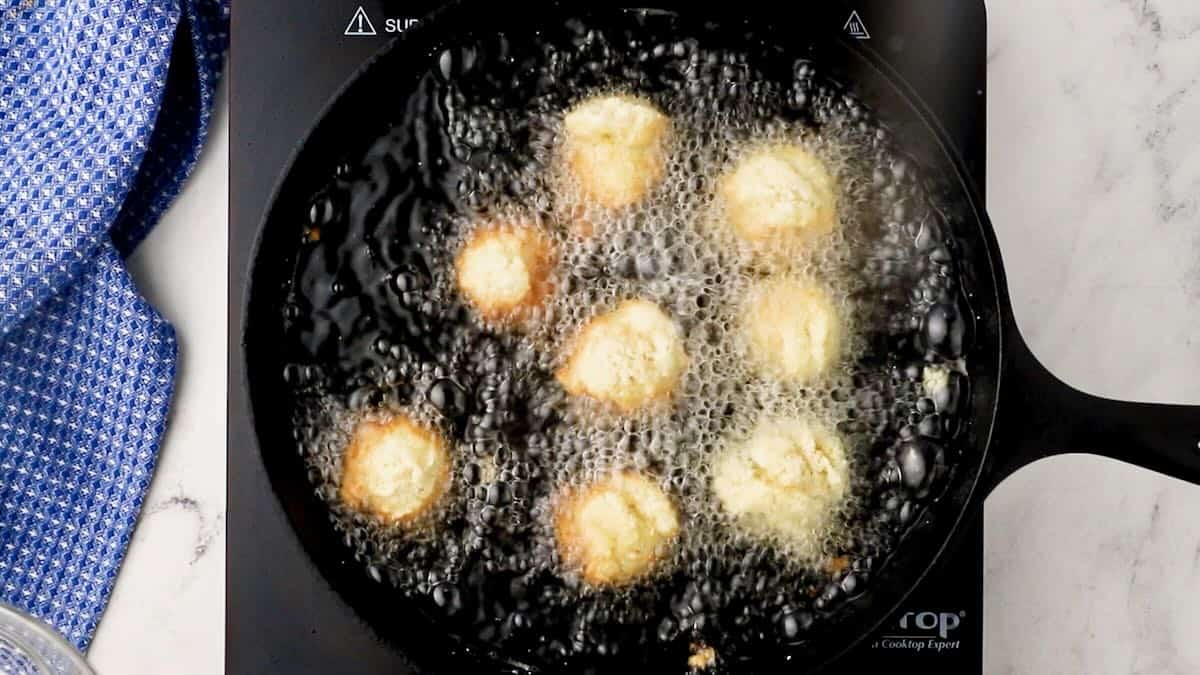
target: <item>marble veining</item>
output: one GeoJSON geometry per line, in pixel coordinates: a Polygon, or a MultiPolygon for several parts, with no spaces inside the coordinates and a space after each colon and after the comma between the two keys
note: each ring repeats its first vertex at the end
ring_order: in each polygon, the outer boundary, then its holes
{"type": "Polygon", "coordinates": [[[149,518],[155,515],[171,509],[178,509],[192,516],[195,520],[196,531],[195,535],[194,554],[188,565],[195,565],[209,550],[223,525],[223,514],[218,513],[215,519],[210,518],[206,510],[197,499],[183,494],[183,488],[180,484],[178,493],[164,500],[152,502],[145,507],[143,518],[149,518]]]}

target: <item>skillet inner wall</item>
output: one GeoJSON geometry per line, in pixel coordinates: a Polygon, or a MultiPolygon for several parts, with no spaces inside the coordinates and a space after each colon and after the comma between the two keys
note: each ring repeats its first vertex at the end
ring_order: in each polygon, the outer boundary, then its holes
{"type": "MultiPolygon", "coordinates": [[[[289,427],[287,394],[275,383],[282,366],[274,349],[280,339],[270,319],[278,314],[281,302],[277,281],[286,278],[292,250],[295,212],[288,213],[289,205],[304,204],[325,178],[325,172],[352,142],[343,135],[345,128],[362,129],[361,139],[373,137],[387,122],[387,114],[362,114],[377,105],[380,68],[367,75],[348,91],[307,144],[280,193],[260,244],[248,317],[247,365],[263,454],[274,485],[313,556],[326,568],[326,573],[366,617],[372,613],[369,584],[364,585],[349,578],[352,574],[329,569],[346,562],[326,521],[325,508],[312,499],[309,486],[291,452],[291,439],[283,432],[289,427]]],[[[904,564],[888,565],[883,575],[889,579],[862,612],[848,615],[847,624],[824,638],[804,647],[814,655],[830,652],[880,616],[889,595],[902,593],[935,552],[973,482],[976,467],[960,467],[951,494],[932,513],[938,517],[922,522],[898,557],[904,564]]],[[[932,149],[930,172],[955,177],[952,165],[936,155],[937,146],[905,104],[878,74],[836,45],[813,50],[819,61],[845,69],[871,107],[890,120],[906,120],[913,130],[903,132],[906,138],[925,140],[907,145],[932,149]]],[[[977,311],[995,294],[985,256],[991,235],[972,231],[979,223],[955,223],[963,229],[974,264],[977,311]]],[[[975,401],[984,415],[976,426],[976,432],[990,424],[988,358],[971,358],[977,385],[975,401]]],[[[976,351],[995,362],[998,351],[993,329],[994,312],[982,310],[976,351]]],[[[397,633],[384,625],[394,620],[395,612],[377,610],[383,618],[373,623],[384,633],[397,633]]],[[[402,49],[384,58],[399,60],[402,49]]],[[[788,40],[803,43],[793,32],[788,40]]],[[[481,24],[494,26],[492,16],[481,24]]],[[[982,458],[981,444],[975,456],[982,458]]]]}

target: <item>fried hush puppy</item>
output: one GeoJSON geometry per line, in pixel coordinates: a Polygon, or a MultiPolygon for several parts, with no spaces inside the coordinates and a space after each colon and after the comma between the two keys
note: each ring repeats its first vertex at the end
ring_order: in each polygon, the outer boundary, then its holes
{"type": "Polygon", "coordinates": [[[650,477],[633,471],[623,471],[589,485],[568,489],[558,499],[554,522],[556,545],[563,560],[571,567],[577,568],[586,582],[598,586],[624,586],[644,577],[668,554],[680,530],[679,514],[667,493],[650,477]]]}
{"type": "Polygon", "coordinates": [[[566,161],[570,171],[589,200],[609,209],[616,209],[636,204],[661,180],[665,167],[665,144],[670,131],[670,120],[649,101],[629,95],[613,95],[587,99],[568,112],[564,119],[566,161]]]}
{"type": "Polygon", "coordinates": [[[761,376],[794,384],[809,383],[824,375],[842,356],[844,331],[843,319],[827,291],[819,285],[804,279],[781,277],[758,282],[749,290],[742,314],[742,330],[749,358],[761,376]]]}
{"type": "Polygon", "coordinates": [[[585,396],[613,405],[624,413],[632,412],[650,403],[669,399],[688,365],[688,357],[684,347],[682,330],[670,316],[654,303],[639,299],[624,301],[615,310],[592,319],[576,338],[566,363],[556,374],[558,381],[572,395],[585,396]]]}
{"type": "Polygon", "coordinates": [[[439,433],[402,414],[396,414],[384,421],[365,419],[358,423],[344,454],[340,491],[341,499],[347,506],[390,525],[409,525],[432,510],[446,493],[450,483],[451,460],[445,441],[439,433]]]}
{"type": "Polygon", "coordinates": [[[464,243],[455,261],[457,287],[485,321],[496,323],[523,320],[540,305],[551,290],[551,279],[555,258],[553,245],[549,238],[533,225],[490,224],[476,229],[464,243]]]}
{"type": "Polygon", "coordinates": [[[718,195],[737,237],[768,253],[780,245],[788,245],[832,232],[838,224],[837,185],[829,170],[822,161],[802,146],[790,144],[763,147],[746,155],[719,182],[718,195]]]}
{"type": "Polygon", "coordinates": [[[712,486],[724,512],[752,534],[781,542],[805,556],[816,554],[826,529],[848,495],[850,480],[850,467],[842,439],[837,433],[810,419],[766,419],[753,429],[748,438],[721,451],[713,461],[712,486]]]}

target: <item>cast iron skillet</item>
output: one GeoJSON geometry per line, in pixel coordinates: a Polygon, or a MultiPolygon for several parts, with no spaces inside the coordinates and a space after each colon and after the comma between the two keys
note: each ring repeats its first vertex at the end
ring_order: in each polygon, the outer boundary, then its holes
{"type": "MultiPolygon", "coordinates": [[[[960,161],[938,126],[905,83],[883,63],[856,45],[832,39],[816,25],[762,26],[750,19],[756,8],[741,1],[732,17],[710,8],[696,21],[717,22],[723,34],[741,35],[750,27],[758,37],[812,60],[844,82],[893,129],[907,151],[915,154],[927,175],[940,177],[951,208],[975,322],[969,352],[971,424],[966,447],[940,498],[922,512],[890,559],[879,569],[868,590],[829,620],[820,622],[803,642],[766,650],[746,669],[752,672],[796,671],[830,662],[872,631],[899,605],[944,551],[964,517],[979,506],[992,488],[1017,468],[1043,457],[1076,451],[1100,454],[1200,484],[1200,407],[1115,402],[1078,392],[1051,375],[1030,352],[1015,325],[994,232],[960,161]]],[[[244,314],[243,354],[253,419],[262,456],[274,489],[305,549],[328,581],[381,638],[391,643],[422,672],[507,672],[518,668],[445,634],[407,600],[365,576],[332,527],[326,507],[314,496],[289,428],[292,399],[281,377],[282,308],[306,206],[342,158],[358,154],[389,125],[391,92],[406,92],[442,46],[549,13],[577,13],[624,8],[621,2],[569,3],[541,0],[518,11],[506,3],[460,1],[448,5],[380,53],[343,88],[293,158],[259,234],[244,314]]],[[[691,20],[692,2],[658,1],[654,10],[678,13],[681,20],[691,20]]]]}

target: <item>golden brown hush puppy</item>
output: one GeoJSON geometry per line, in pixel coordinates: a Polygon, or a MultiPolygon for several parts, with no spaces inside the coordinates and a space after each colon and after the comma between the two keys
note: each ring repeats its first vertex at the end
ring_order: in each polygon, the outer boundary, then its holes
{"type": "Polygon", "coordinates": [[[557,379],[570,394],[588,396],[614,405],[623,412],[631,412],[652,402],[669,399],[687,366],[689,360],[684,347],[682,330],[670,316],[654,303],[641,299],[625,301],[614,310],[595,318],[585,326],[576,338],[567,362],[556,374],[557,379]]]}
{"type": "Polygon", "coordinates": [[[555,513],[555,537],[560,554],[566,563],[578,569],[586,582],[595,585],[624,585],[644,577],[668,553],[679,532],[679,514],[667,493],[650,477],[631,471],[623,471],[586,486],[570,489],[559,499],[555,513]]]}
{"type": "Polygon", "coordinates": [[[749,290],[742,314],[742,327],[749,359],[763,377],[799,384],[809,383],[826,374],[841,358],[845,331],[843,318],[827,291],[820,285],[801,278],[779,277],[759,281],[749,290]]]}
{"type": "Polygon", "coordinates": [[[457,285],[474,309],[488,322],[520,321],[528,317],[531,312],[540,305],[551,290],[553,269],[555,261],[554,248],[550,239],[533,225],[488,225],[476,229],[467,239],[458,254],[455,265],[457,285]]]}
{"type": "Polygon", "coordinates": [[[452,462],[445,441],[439,433],[402,414],[396,414],[384,421],[365,419],[357,424],[343,458],[340,492],[342,501],[351,508],[389,524],[409,524],[434,508],[449,487],[452,462]]]}
{"type": "Polygon", "coordinates": [[[817,157],[800,145],[771,145],[754,151],[742,158],[720,182],[718,191],[730,223],[740,238],[757,245],[787,244],[832,232],[838,224],[837,185],[826,165],[817,157]]]}
{"type": "Polygon", "coordinates": [[[584,101],[568,112],[564,117],[565,145],[567,165],[588,199],[610,209],[625,207],[641,201],[663,176],[665,165],[665,144],[670,131],[670,119],[647,100],[628,95],[613,95],[592,98],[584,101]]]}
{"type": "Polygon", "coordinates": [[[712,487],[724,511],[753,534],[778,540],[806,554],[816,554],[826,528],[841,507],[849,492],[850,468],[843,441],[836,432],[811,419],[768,419],[759,423],[746,439],[727,448],[715,457],[712,474],[712,487]]]}

